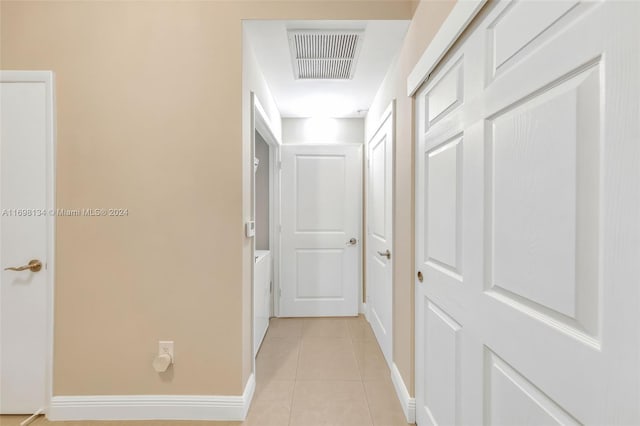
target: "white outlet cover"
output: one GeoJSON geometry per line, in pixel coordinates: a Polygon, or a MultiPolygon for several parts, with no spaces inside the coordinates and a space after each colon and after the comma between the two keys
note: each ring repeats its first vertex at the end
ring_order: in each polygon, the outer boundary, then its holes
{"type": "Polygon", "coordinates": [[[158,353],[159,355],[164,354],[168,354],[170,355],[173,362],[175,362],[174,351],[174,342],[172,341],[159,341],[159,348],[158,353]]]}

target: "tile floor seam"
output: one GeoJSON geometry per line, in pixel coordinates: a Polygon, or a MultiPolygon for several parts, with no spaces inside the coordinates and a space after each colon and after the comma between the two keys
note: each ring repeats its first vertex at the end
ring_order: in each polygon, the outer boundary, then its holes
{"type": "Polygon", "coordinates": [[[302,347],[304,339],[304,328],[305,320],[303,319],[299,338],[298,353],[296,364],[296,372],[295,370],[293,389],[291,395],[291,399],[289,409],[289,413],[288,426],[293,426],[292,423],[293,403],[298,382],[298,371],[300,364],[300,359],[302,351],[302,347]]]}
{"type": "Polygon", "coordinates": [[[348,329],[350,340],[352,352],[353,355],[356,360],[356,366],[358,370],[360,377],[360,382],[365,396],[365,400],[367,405],[367,409],[372,426],[376,425],[375,424],[373,413],[371,409],[369,398],[366,387],[364,381],[364,374],[360,366],[357,355],[355,349],[354,337],[348,324],[346,324],[348,329]]]}
{"type": "Polygon", "coordinates": [[[293,406],[293,402],[296,390],[297,384],[297,380],[294,380],[293,387],[293,389],[291,393],[291,396],[289,408],[289,413],[287,425],[291,426],[292,418],[293,406]]]}
{"type": "Polygon", "coordinates": [[[364,393],[370,420],[371,420],[371,425],[374,426],[375,424],[373,413],[371,409],[369,398],[364,381],[361,381],[361,385],[364,393]]]}
{"type": "MultiPolygon", "coordinates": [[[[369,399],[369,395],[366,388],[365,383],[364,372],[360,367],[360,363],[358,362],[357,364],[360,375],[361,381],[365,396],[365,400],[367,404],[367,410],[368,410],[371,421],[372,426],[375,426],[375,423],[369,399]]],[[[354,357],[355,355],[357,361],[357,357],[355,353],[355,346],[354,341],[352,335],[352,348],[354,353],[354,357]]]]}
{"type": "Polygon", "coordinates": [[[352,352],[356,360],[356,366],[357,366],[361,381],[365,382],[364,381],[364,373],[361,368],[360,365],[356,351],[355,342],[353,336],[351,336],[351,344],[352,352]]]}
{"type": "Polygon", "coordinates": [[[300,366],[300,361],[302,350],[302,349],[304,342],[304,320],[302,326],[301,334],[299,337],[298,351],[296,364],[296,368],[294,376],[294,382],[298,382],[298,370],[300,366]]]}

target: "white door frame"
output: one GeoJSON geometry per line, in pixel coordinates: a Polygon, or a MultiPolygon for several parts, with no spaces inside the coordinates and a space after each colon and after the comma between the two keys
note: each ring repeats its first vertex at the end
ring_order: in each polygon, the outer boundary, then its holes
{"type": "MultiPolygon", "coordinates": [[[[269,189],[269,234],[270,250],[272,261],[272,274],[273,288],[271,305],[272,307],[271,316],[278,316],[279,308],[279,300],[277,296],[279,289],[280,258],[279,254],[280,246],[280,235],[279,231],[280,217],[280,147],[282,143],[277,137],[269,118],[256,94],[251,91],[251,111],[252,115],[250,167],[253,171],[255,152],[255,134],[257,130],[269,146],[269,178],[270,182],[269,189]]],[[[255,183],[253,177],[251,182],[252,210],[252,220],[255,220],[255,183]]],[[[253,262],[251,276],[253,289],[255,262],[253,262]]],[[[255,259],[255,237],[252,246],[252,259],[255,259]]]]}
{"type": "Polygon", "coordinates": [[[47,179],[46,198],[46,208],[49,213],[47,217],[47,245],[46,249],[47,257],[44,273],[47,280],[47,306],[49,323],[47,329],[46,379],[45,402],[42,412],[48,414],[49,408],[53,395],[53,354],[54,332],[54,306],[55,276],[55,262],[56,188],[56,123],[55,106],[54,75],[52,71],[0,71],[0,81],[21,83],[30,82],[36,82],[45,84],[46,114],[46,175],[47,179]]]}
{"type": "MultiPolygon", "coordinates": [[[[390,201],[392,206],[391,211],[391,221],[392,225],[391,234],[391,241],[392,261],[390,266],[391,270],[391,284],[393,289],[395,265],[394,257],[396,248],[395,241],[395,223],[394,219],[395,193],[395,149],[396,117],[396,101],[394,98],[379,118],[376,127],[372,133],[370,138],[366,143],[364,156],[366,164],[364,176],[364,210],[366,227],[364,232],[365,238],[365,243],[363,248],[364,270],[366,273],[366,277],[370,277],[367,252],[369,243],[367,239],[369,226],[369,209],[368,209],[370,177],[369,172],[370,161],[369,154],[369,144],[371,143],[388,120],[391,120],[391,138],[390,142],[392,146],[391,171],[392,180],[391,184],[392,192],[390,201]]],[[[391,348],[390,358],[385,357],[390,368],[392,367],[393,361],[393,322],[394,302],[392,290],[391,309],[391,323],[389,329],[391,348]]],[[[364,301],[364,314],[369,322],[370,307],[364,301]]],[[[365,286],[364,290],[367,290],[365,286]]],[[[362,300],[362,294],[360,296],[362,300]]]]}

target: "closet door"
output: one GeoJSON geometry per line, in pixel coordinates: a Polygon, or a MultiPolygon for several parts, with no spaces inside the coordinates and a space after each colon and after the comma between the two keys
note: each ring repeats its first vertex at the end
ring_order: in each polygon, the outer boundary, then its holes
{"type": "Polygon", "coordinates": [[[51,386],[49,369],[52,355],[54,211],[54,127],[53,76],[51,72],[24,71],[1,71],[0,76],[0,414],[32,414],[48,405],[51,386]]]}
{"type": "Polygon", "coordinates": [[[416,399],[418,425],[486,424],[509,425],[575,424],[624,425],[640,423],[640,214],[640,129],[639,124],[640,4],[636,2],[498,2],[485,8],[459,46],[436,71],[417,96],[417,154],[416,399]]]}

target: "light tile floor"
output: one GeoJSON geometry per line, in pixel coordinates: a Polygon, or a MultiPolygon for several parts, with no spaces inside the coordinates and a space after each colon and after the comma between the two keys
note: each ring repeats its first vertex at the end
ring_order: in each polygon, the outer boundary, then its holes
{"type": "MultiPolygon", "coordinates": [[[[51,423],[41,418],[31,424],[38,426],[48,424],[61,425],[170,426],[240,425],[251,426],[354,426],[366,425],[387,426],[406,426],[406,421],[392,383],[389,370],[369,325],[363,317],[342,318],[272,319],[266,336],[256,361],[256,391],[246,422],[178,422],[174,421],[114,422],[59,422],[51,423]]],[[[0,416],[0,426],[17,426],[25,416],[0,416]]]]}

